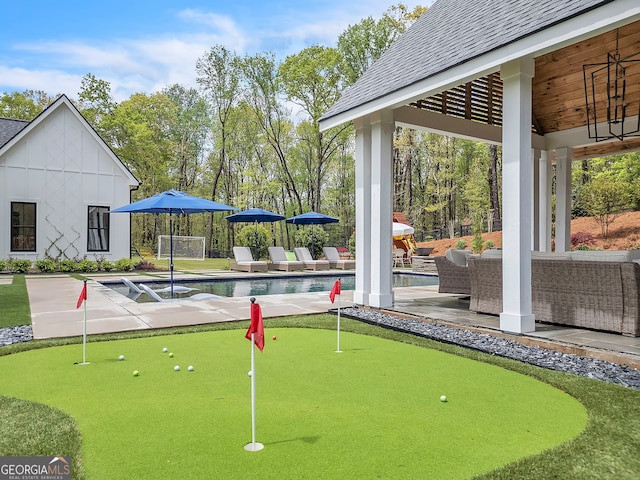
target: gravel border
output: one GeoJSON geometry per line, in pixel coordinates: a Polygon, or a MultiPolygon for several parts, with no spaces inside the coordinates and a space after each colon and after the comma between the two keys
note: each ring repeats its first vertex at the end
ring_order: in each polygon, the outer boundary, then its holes
{"type": "MultiPolygon", "coordinates": [[[[515,341],[461,328],[453,328],[443,324],[422,321],[396,316],[378,311],[353,307],[341,308],[341,315],[371,324],[424,337],[434,340],[477,350],[489,354],[501,356],[553,370],[562,371],[627,387],[640,390],[640,371],[628,366],[572,354],[563,353],[556,350],[521,344],[515,341]]],[[[334,309],[331,313],[338,313],[334,309]]]]}
{"type": "Polygon", "coordinates": [[[33,339],[32,329],[31,325],[25,325],[21,326],[0,328],[0,347],[8,345],[15,343],[25,342],[29,341],[33,339]]]}

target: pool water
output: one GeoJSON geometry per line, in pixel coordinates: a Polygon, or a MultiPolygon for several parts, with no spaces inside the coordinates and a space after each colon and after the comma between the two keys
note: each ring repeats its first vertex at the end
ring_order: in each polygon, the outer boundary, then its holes
{"type": "MultiPolygon", "coordinates": [[[[197,289],[190,292],[182,293],[174,292],[174,298],[185,298],[198,293],[210,293],[221,296],[230,297],[252,296],[330,291],[336,280],[340,277],[342,290],[355,290],[355,275],[351,274],[342,275],[284,276],[272,277],[225,279],[195,280],[175,282],[174,286],[178,285],[197,289]]],[[[408,287],[438,285],[438,277],[429,275],[395,273],[393,277],[393,287],[408,287]]],[[[147,302],[154,301],[146,294],[136,294],[132,292],[122,283],[109,283],[105,282],[104,285],[139,302],[147,302]]],[[[161,282],[145,281],[144,283],[155,291],[170,286],[166,281],[161,282]]],[[[170,292],[157,292],[163,298],[170,298],[170,292]]]]}

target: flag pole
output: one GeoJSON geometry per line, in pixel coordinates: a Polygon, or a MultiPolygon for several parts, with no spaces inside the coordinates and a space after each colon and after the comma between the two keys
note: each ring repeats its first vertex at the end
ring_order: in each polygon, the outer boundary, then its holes
{"type": "MultiPolygon", "coordinates": [[[[248,451],[259,451],[263,449],[264,445],[256,441],[256,382],[255,359],[255,332],[251,331],[251,369],[249,373],[251,382],[251,408],[252,430],[252,440],[250,444],[245,445],[244,449],[248,451]]],[[[251,297],[250,301],[253,305],[255,302],[255,297],[251,297]]]]}
{"type": "Polygon", "coordinates": [[[340,348],[340,324],[341,316],[340,318],[341,312],[340,304],[341,298],[341,294],[339,294],[338,297],[337,318],[337,348],[335,352],[338,353],[342,353],[341,349],[340,348]]]}
{"type": "Polygon", "coordinates": [[[87,280],[84,280],[83,291],[85,296],[83,308],[83,360],[81,364],[82,365],[90,364],[86,360],[86,349],[87,327],[87,299],[86,292],[87,280]]]}

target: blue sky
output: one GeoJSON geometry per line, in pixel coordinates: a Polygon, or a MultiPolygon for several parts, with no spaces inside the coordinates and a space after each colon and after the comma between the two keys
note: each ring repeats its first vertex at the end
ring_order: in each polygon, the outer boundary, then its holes
{"type": "MultiPolygon", "coordinates": [[[[3,21],[0,30],[0,92],[23,91],[27,89],[43,90],[51,95],[63,92],[72,98],[77,97],[82,77],[88,72],[110,83],[113,97],[119,102],[136,92],[151,93],[171,84],[195,85],[195,63],[211,46],[220,44],[240,55],[271,51],[282,59],[312,44],[335,46],[338,36],[350,25],[357,23],[368,16],[379,18],[390,6],[401,2],[390,0],[213,0],[209,1],[133,0],[90,1],[86,0],[35,0],[28,2],[7,2],[2,7],[3,21]]],[[[411,9],[417,5],[430,5],[432,0],[416,1],[402,2],[411,9]]]]}

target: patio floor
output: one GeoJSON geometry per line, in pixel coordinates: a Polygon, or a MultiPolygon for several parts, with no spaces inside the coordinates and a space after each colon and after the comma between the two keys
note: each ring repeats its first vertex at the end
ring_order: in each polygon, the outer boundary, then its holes
{"type": "MultiPolygon", "coordinates": [[[[447,324],[455,327],[478,330],[527,344],[537,345],[624,364],[640,369],[640,338],[626,337],[622,335],[536,323],[536,331],[525,335],[516,335],[500,332],[498,316],[480,314],[468,311],[468,300],[460,296],[437,293],[437,286],[394,288],[395,306],[384,311],[447,324]]],[[[137,303],[98,282],[108,280],[113,281],[125,276],[136,283],[150,280],[149,276],[124,275],[119,274],[94,274],[88,282],[87,319],[87,334],[93,334],[241,320],[249,319],[249,297],[239,297],[194,301],[183,301],[167,303],[137,303]]],[[[46,338],[82,335],[83,308],[76,309],[76,301],[83,285],[80,281],[65,275],[27,276],[34,338],[46,338]]],[[[337,305],[330,302],[327,292],[257,296],[265,319],[281,316],[326,313],[337,305]]],[[[248,274],[221,270],[188,274],[176,273],[174,278],[246,278],[248,274]]],[[[343,291],[340,301],[343,307],[352,306],[352,291],[343,291]]],[[[280,272],[270,272],[266,274],[251,274],[252,279],[260,275],[286,275],[280,272]]]]}

